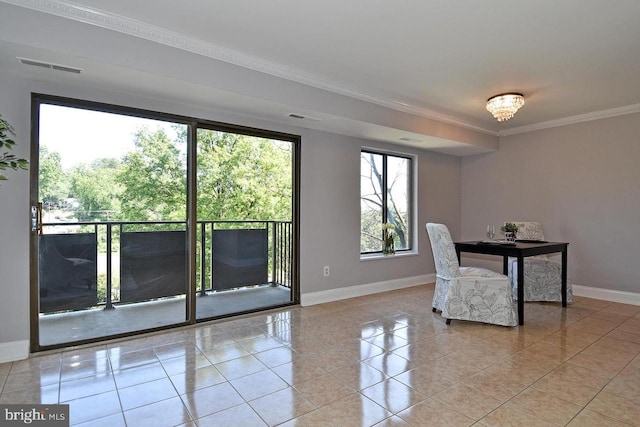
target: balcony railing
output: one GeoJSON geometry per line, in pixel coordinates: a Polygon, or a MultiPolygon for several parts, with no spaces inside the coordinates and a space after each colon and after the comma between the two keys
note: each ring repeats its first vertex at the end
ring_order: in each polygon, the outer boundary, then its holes
{"type": "MultiPolygon", "coordinates": [[[[187,294],[189,285],[188,264],[187,225],[185,221],[107,221],[103,222],[43,223],[45,234],[40,237],[39,271],[40,281],[40,313],[85,309],[96,306],[112,308],[114,303],[133,303],[187,294]]],[[[292,223],[288,221],[212,221],[197,222],[196,263],[197,267],[195,291],[200,295],[252,286],[269,285],[292,288],[292,223]]]]}

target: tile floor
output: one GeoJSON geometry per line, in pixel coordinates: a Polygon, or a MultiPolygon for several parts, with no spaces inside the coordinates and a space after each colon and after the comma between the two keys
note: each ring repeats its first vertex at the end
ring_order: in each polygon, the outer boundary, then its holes
{"type": "Polygon", "coordinates": [[[134,339],[31,357],[27,360],[0,364],[0,403],[69,403],[72,426],[290,426],[516,426],[615,426],[640,425],[640,307],[577,297],[575,303],[563,310],[559,304],[527,303],[525,326],[510,328],[457,321],[448,326],[430,307],[434,285],[422,286],[304,308],[295,307],[228,321],[197,326],[134,339]]]}

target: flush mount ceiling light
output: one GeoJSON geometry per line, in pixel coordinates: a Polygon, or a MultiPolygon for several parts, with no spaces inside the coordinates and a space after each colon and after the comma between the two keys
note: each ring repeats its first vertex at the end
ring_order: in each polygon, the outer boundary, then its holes
{"type": "Polygon", "coordinates": [[[524,105],[524,96],[519,93],[503,93],[489,98],[487,102],[486,109],[500,122],[506,121],[513,117],[518,110],[524,105]]]}

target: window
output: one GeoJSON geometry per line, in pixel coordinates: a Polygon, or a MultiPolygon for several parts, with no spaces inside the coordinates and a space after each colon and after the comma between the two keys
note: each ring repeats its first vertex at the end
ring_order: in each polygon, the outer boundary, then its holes
{"type": "Polygon", "coordinates": [[[412,202],[413,198],[412,177],[412,158],[404,155],[361,150],[361,181],[360,185],[361,205],[361,231],[360,248],[361,254],[381,253],[383,237],[382,224],[389,223],[395,227],[394,243],[396,251],[407,251],[412,249],[412,202]]]}

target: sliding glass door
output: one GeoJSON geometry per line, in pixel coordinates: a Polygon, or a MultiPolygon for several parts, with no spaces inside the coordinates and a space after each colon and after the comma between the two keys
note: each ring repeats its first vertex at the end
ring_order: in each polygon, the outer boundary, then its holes
{"type": "Polygon", "coordinates": [[[200,121],[195,119],[34,94],[32,115],[37,125],[32,136],[32,180],[31,299],[33,351],[85,343],[297,302],[297,208],[296,197],[299,137],[200,121]]]}

